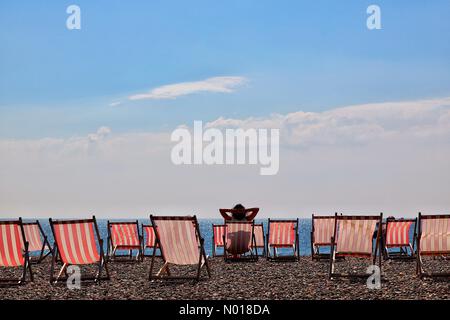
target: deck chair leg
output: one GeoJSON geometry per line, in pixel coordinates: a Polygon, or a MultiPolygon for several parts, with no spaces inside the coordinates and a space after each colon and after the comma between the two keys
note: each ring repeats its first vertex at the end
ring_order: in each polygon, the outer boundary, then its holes
{"type": "Polygon", "coordinates": [[[157,273],[156,276],[161,276],[162,273],[165,272],[169,275],[170,275],[168,271],[168,262],[165,262],[164,264],[157,273]]]}
{"type": "Polygon", "coordinates": [[[66,269],[68,265],[67,263],[64,263],[56,279],[55,280],[55,284],[58,281],[61,276],[63,272],[66,272],[66,269]]]}
{"type": "Polygon", "coordinates": [[[33,273],[31,268],[31,264],[29,260],[29,259],[28,257],[27,266],[29,271],[30,277],[30,281],[33,282],[34,280],[34,278],[33,273]]]}

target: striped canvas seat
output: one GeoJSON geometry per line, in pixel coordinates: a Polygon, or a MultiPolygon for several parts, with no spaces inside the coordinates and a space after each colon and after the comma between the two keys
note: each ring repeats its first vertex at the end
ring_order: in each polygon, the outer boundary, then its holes
{"type": "Polygon", "coordinates": [[[270,260],[288,260],[294,261],[298,260],[299,256],[298,222],[298,219],[294,220],[276,220],[268,219],[267,258],[270,260]],[[289,248],[289,254],[280,255],[278,249],[287,250],[281,248],[289,248]]]}
{"type": "Polygon", "coordinates": [[[212,227],[213,232],[212,241],[212,252],[214,257],[218,256],[222,256],[219,254],[217,254],[217,248],[224,248],[225,225],[219,225],[213,224],[212,227]]]}
{"type": "Polygon", "coordinates": [[[434,219],[425,219],[424,220],[422,216],[421,225],[421,232],[420,247],[421,255],[448,254],[450,254],[450,217],[441,217],[434,219]]]}
{"type": "Polygon", "coordinates": [[[55,242],[55,247],[52,261],[51,272],[51,283],[56,283],[61,277],[69,265],[83,265],[96,264],[98,268],[96,275],[92,277],[83,277],[84,280],[91,280],[98,281],[101,279],[109,279],[109,274],[106,261],[103,252],[103,241],[100,237],[95,216],[91,219],[77,220],[55,220],[49,219],[55,242]],[[63,264],[56,279],[53,274],[57,256],[63,264]],[[105,268],[106,276],[100,277],[103,269],[105,268]]]}
{"type": "Polygon", "coordinates": [[[386,227],[386,234],[385,243],[386,247],[391,247],[408,246],[411,244],[409,234],[412,225],[414,221],[388,221],[386,227]]]}
{"type": "Polygon", "coordinates": [[[44,233],[42,229],[38,220],[35,221],[23,223],[23,226],[26,240],[29,244],[29,252],[40,252],[40,256],[33,260],[30,256],[30,263],[40,263],[44,259],[51,254],[51,248],[50,244],[47,239],[47,237],[44,233]]]}
{"type": "Polygon", "coordinates": [[[30,264],[28,247],[28,243],[25,238],[25,234],[21,218],[17,220],[0,221],[0,267],[15,268],[23,268],[22,276],[18,279],[8,278],[0,278],[0,283],[6,285],[16,285],[25,283],[27,271],[29,272],[31,281],[33,281],[33,276],[30,264]]]}
{"type": "Polygon", "coordinates": [[[255,238],[256,244],[256,248],[265,248],[264,229],[262,224],[255,224],[254,227],[255,238]]]}
{"type": "Polygon", "coordinates": [[[423,215],[419,212],[418,224],[419,228],[417,242],[417,273],[420,278],[425,277],[450,277],[450,273],[448,267],[440,271],[425,271],[423,257],[428,256],[443,258],[447,261],[450,257],[450,214],[444,215],[423,215]]]}
{"type": "Polygon", "coordinates": [[[268,245],[274,247],[289,247],[294,245],[296,240],[296,221],[270,221],[269,232],[269,236],[268,245]]]}
{"type": "Polygon", "coordinates": [[[195,226],[192,220],[156,220],[155,226],[157,228],[162,251],[166,262],[178,265],[189,265],[198,264],[200,252],[199,250],[200,244],[197,238],[195,226]]]}
{"type": "Polygon", "coordinates": [[[223,247],[224,245],[225,226],[226,225],[213,225],[213,231],[214,245],[217,247],[223,247]]]}
{"type": "Polygon", "coordinates": [[[327,246],[331,245],[331,239],[334,235],[334,231],[335,221],[334,216],[328,217],[323,217],[313,216],[313,244],[317,246],[327,246]]]}
{"type": "Polygon", "coordinates": [[[84,221],[76,222],[78,221],[71,222],[67,221],[61,222],[55,221],[53,224],[54,238],[56,242],[61,259],[64,264],[77,265],[93,264],[100,261],[100,255],[97,248],[96,239],[94,232],[94,225],[93,221],[84,221]]]}
{"type": "Polygon", "coordinates": [[[154,248],[156,244],[156,239],[154,230],[153,226],[147,225],[143,225],[143,231],[145,239],[145,248],[154,248]]]}
{"type": "Polygon", "coordinates": [[[43,247],[43,243],[42,241],[40,232],[39,227],[37,224],[24,224],[24,229],[26,241],[28,241],[29,245],[29,250],[30,252],[35,251],[41,251],[43,247]]]}
{"type": "Polygon", "coordinates": [[[356,220],[351,219],[347,220],[338,220],[337,227],[338,230],[336,240],[336,253],[339,255],[362,256],[371,256],[373,252],[373,236],[377,224],[377,220],[356,220]]]}
{"type": "Polygon", "coordinates": [[[149,216],[154,227],[156,239],[160,246],[161,256],[164,262],[163,266],[156,275],[153,275],[154,257],[152,260],[150,271],[150,279],[161,278],[162,274],[167,274],[166,278],[183,278],[199,280],[201,267],[205,265],[209,276],[209,268],[203,245],[204,241],[200,234],[198,223],[196,217],[161,217],[149,216]],[[198,265],[196,277],[172,277],[169,269],[170,264],[182,266],[193,265],[198,265]]]}
{"type": "Polygon", "coordinates": [[[334,235],[335,221],[335,216],[317,216],[313,214],[312,217],[311,245],[311,256],[313,260],[330,259],[330,252],[322,253],[320,251],[322,247],[331,247],[331,239],[334,235]]]}
{"type": "Polygon", "coordinates": [[[336,224],[331,246],[331,255],[329,273],[329,278],[342,277],[367,277],[367,273],[358,273],[352,272],[344,274],[335,272],[336,259],[349,256],[370,259],[372,264],[375,266],[377,254],[379,258],[378,265],[381,272],[381,239],[382,217],[382,213],[378,216],[344,216],[335,214],[336,224]],[[376,234],[375,249],[373,247],[375,230],[376,234]]]}
{"type": "Polygon", "coordinates": [[[250,251],[252,246],[253,226],[253,222],[226,222],[225,227],[225,243],[226,251],[231,254],[236,255],[244,254],[250,251]]]}
{"type": "Polygon", "coordinates": [[[111,241],[111,245],[113,250],[120,249],[134,249],[140,247],[140,237],[138,229],[138,222],[109,222],[110,235],[111,241]]]}
{"type": "Polygon", "coordinates": [[[7,267],[13,267],[24,266],[25,262],[24,253],[24,248],[23,243],[24,243],[21,226],[19,222],[13,223],[0,221],[0,266],[7,267]]]}

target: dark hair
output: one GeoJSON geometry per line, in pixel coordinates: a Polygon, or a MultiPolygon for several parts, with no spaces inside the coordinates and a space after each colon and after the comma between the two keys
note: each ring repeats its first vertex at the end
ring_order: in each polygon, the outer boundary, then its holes
{"type": "Polygon", "coordinates": [[[242,210],[239,212],[234,212],[232,215],[234,219],[239,220],[244,220],[246,216],[245,207],[241,204],[237,204],[232,208],[235,210],[242,210]]]}

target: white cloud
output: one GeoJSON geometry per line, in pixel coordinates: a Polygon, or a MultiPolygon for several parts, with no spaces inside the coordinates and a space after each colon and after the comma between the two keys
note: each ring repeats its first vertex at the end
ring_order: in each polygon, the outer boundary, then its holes
{"type": "Polygon", "coordinates": [[[181,96],[202,92],[228,93],[233,92],[235,88],[245,83],[247,78],[236,76],[225,76],[223,77],[214,77],[199,81],[175,83],[158,87],[153,89],[149,92],[145,93],[136,94],[129,96],[129,100],[158,99],[174,99],[181,96]]]}
{"type": "Polygon", "coordinates": [[[111,103],[110,102],[109,106],[113,107],[121,105],[122,102],[120,101],[116,101],[111,103]]]}
{"type": "Polygon", "coordinates": [[[171,148],[170,133],[115,133],[105,126],[91,134],[64,139],[52,138],[25,140],[0,138],[0,217],[23,216],[63,217],[88,215],[94,213],[100,217],[147,217],[150,212],[161,214],[196,214],[201,218],[218,216],[217,208],[242,203],[247,206],[261,206],[261,217],[309,217],[312,212],[325,214],[337,211],[360,214],[382,212],[386,214],[413,216],[420,210],[427,213],[449,211],[450,199],[450,98],[352,106],[321,112],[297,112],[263,118],[231,119],[220,118],[209,123],[208,127],[254,127],[281,128],[280,170],[276,176],[265,177],[259,176],[259,166],[174,166],[170,159],[171,148]]]}
{"type": "Polygon", "coordinates": [[[423,138],[450,137],[450,97],[441,99],[436,99],[400,102],[392,102],[357,105],[333,109],[328,111],[320,112],[305,112],[301,111],[282,115],[277,114],[264,118],[232,119],[220,118],[206,124],[206,127],[215,127],[220,128],[231,127],[254,128],[279,128],[281,136],[285,145],[295,146],[312,147],[320,145],[350,144],[355,143],[359,144],[381,139],[393,139],[402,137],[423,138]]]}

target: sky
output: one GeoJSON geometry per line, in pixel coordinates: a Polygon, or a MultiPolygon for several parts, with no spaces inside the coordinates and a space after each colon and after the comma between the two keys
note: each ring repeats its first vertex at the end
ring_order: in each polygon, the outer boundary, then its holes
{"type": "Polygon", "coordinates": [[[366,214],[382,212],[399,216],[414,216],[418,212],[449,212],[450,201],[450,1],[434,1],[236,1],[0,1],[0,217],[79,217],[94,213],[101,217],[145,217],[149,214],[196,214],[200,217],[218,217],[218,207],[230,207],[237,203],[261,207],[261,217],[308,217],[313,213],[331,214],[335,212],[366,214]],[[256,165],[224,166],[176,166],[170,161],[172,131],[181,126],[191,128],[196,119],[216,128],[276,128],[280,130],[280,170],[276,176],[261,176],[256,165]],[[67,6],[77,4],[81,11],[81,30],[70,30],[66,28],[67,6]],[[369,30],[366,26],[367,6],[377,4],[381,11],[381,30],[369,30]]]}

